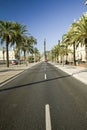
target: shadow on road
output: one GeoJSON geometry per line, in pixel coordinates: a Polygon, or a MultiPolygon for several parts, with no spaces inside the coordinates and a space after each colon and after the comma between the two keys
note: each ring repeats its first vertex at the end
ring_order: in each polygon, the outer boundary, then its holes
{"type": "Polygon", "coordinates": [[[51,81],[53,80],[57,80],[58,79],[70,77],[72,75],[64,75],[66,76],[61,76],[54,78],[44,80],[40,81],[33,82],[26,84],[12,87],[0,89],[0,92],[7,91],[19,88],[26,87],[26,86],[38,84],[51,81]]]}

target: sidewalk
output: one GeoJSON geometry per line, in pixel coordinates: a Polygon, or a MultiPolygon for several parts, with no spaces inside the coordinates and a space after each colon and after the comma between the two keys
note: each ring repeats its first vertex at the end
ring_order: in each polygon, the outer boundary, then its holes
{"type": "Polygon", "coordinates": [[[26,66],[26,64],[16,65],[10,65],[8,69],[5,65],[1,66],[0,64],[0,84],[1,84],[9,79],[10,79],[15,76],[19,74],[25,70],[29,68],[30,68],[36,64],[37,63],[30,63],[30,64],[26,66]]]}
{"type": "Polygon", "coordinates": [[[82,82],[86,84],[87,84],[87,68],[76,66],[66,65],[62,66],[64,65],[60,65],[57,63],[50,63],[53,65],[65,72],[71,75],[82,82]]]}

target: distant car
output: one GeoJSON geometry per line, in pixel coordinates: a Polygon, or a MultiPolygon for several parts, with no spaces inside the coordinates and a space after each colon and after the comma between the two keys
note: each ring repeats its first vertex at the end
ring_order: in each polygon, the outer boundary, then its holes
{"type": "Polygon", "coordinates": [[[12,65],[18,65],[18,61],[16,60],[12,60],[12,65]]]}

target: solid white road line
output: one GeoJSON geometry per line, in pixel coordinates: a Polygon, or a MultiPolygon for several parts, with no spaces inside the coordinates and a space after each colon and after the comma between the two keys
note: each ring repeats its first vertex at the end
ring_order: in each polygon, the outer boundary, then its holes
{"type": "Polygon", "coordinates": [[[52,130],[51,125],[51,121],[50,112],[50,108],[49,104],[46,104],[45,107],[45,114],[46,126],[46,130],[52,130]]]}
{"type": "Polygon", "coordinates": [[[47,79],[46,72],[45,74],[45,81],[47,79]]]}

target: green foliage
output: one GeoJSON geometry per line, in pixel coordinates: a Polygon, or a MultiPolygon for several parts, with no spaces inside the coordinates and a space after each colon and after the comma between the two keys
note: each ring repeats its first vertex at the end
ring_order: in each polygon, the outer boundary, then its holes
{"type": "Polygon", "coordinates": [[[28,34],[28,30],[27,30],[25,25],[22,25],[17,22],[5,21],[0,21],[0,34],[1,44],[3,45],[5,41],[6,45],[6,53],[7,63],[7,67],[9,67],[9,53],[8,48],[10,44],[12,46],[16,44],[15,56],[19,58],[20,60],[19,56],[20,58],[20,50],[23,50],[25,55],[26,51],[32,53],[34,53],[33,49],[33,45],[37,43],[37,40],[32,36],[28,37],[27,34],[28,34]]]}

